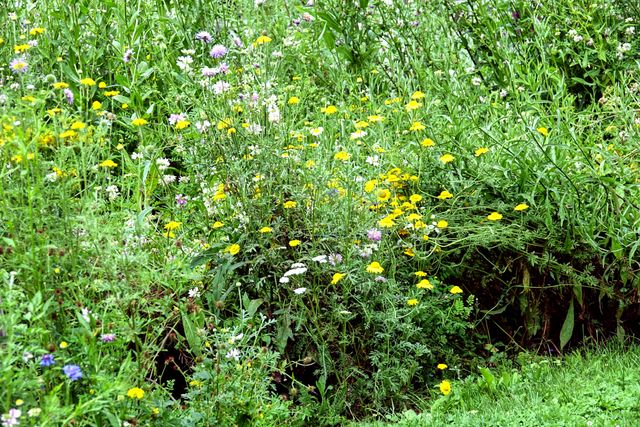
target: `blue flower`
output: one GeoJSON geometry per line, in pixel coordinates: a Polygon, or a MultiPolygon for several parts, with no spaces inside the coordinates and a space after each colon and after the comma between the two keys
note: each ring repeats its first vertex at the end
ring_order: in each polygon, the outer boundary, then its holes
{"type": "Polygon", "coordinates": [[[63,367],[63,371],[64,373],[70,380],[75,381],[81,379],[83,376],[82,372],[79,366],[77,365],[67,365],[63,367]]]}
{"type": "Polygon", "coordinates": [[[52,354],[46,354],[42,356],[40,364],[43,367],[48,367],[54,364],[55,364],[54,355],[52,354]]]}

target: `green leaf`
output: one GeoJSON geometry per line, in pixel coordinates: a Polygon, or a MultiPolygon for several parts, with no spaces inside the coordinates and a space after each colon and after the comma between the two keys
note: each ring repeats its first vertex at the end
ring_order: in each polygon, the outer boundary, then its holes
{"type": "Polygon", "coordinates": [[[572,299],[570,303],[568,311],[560,333],[560,346],[562,350],[564,347],[572,337],[574,326],[574,300],[572,299]]]}
{"type": "Polygon", "coordinates": [[[201,348],[201,341],[198,335],[194,324],[186,313],[182,313],[182,321],[185,333],[185,337],[189,345],[191,351],[197,356],[201,356],[202,353],[201,348]]]}

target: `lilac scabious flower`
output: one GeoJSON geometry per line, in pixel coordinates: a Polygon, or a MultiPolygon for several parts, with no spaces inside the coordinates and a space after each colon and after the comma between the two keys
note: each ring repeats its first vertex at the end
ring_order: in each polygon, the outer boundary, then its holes
{"type": "Polygon", "coordinates": [[[47,367],[51,366],[56,363],[55,362],[54,355],[52,354],[46,354],[41,357],[40,365],[43,367],[47,367]]]}
{"type": "Polygon", "coordinates": [[[371,229],[367,231],[367,237],[369,240],[376,241],[380,241],[382,236],[382,232],[379,230],[375,229],[371,229]]]}
{"type": "Polygon", "coordinates": [[[107,333],[109,334],[102,334],[101,337],[101,341],[106,342],[111,342],[115,341],[116,337],[116,335],[112,333],[107,333]]]}
{"type": "Polygon", "coordinates": [[[170,125],[175,125],[177,122],[186,120],[186,116],[184,113],[181,113],[177,114],[172,114],[170,115],[168,120],[170,125]]]}
{"type": "Polygon", "coordinates": [[[328,257],[328,262],[333,266],[342,262],[343,258],[341,254],[337,253],[333,253],[335,254],[330,254],[328,257]]]}
{"type": "Polygon", "coordinates": [[[219,68],[203,67],[201,70],[202,75],[205,77],[212,77],[218,74],[219,72],[219,68]]]}
{"type": "Polygon", "coordinates": [[[64,373],[70,380],[75,381],[81,379],[83,376],[82,372],[79,366],[77,365],[66,365],[62,368],[64,373]]]}
{"type": "Polygon", "coordinates": [[[21,57],[17,58],[15,58],[11,61],[9,65],[13,73],[17,73],[16,74],[20,73],[25,74],[28,70],[29,66],[25,59],[21,57]]]}
{"type": "Polygon", "coordinates": [[[187,204],[188,200],[185,195],[179,194],[175,196],[176,203],[178,206],[179,207],[183,207],[187,204]]]}
{"type": "Polygon", "coordinates": [[[229,83],[222,81],[217,81],[213,86],[213,90],[215,94],[221,94],[229,90],[231,86],[230,85],[229,83]]]}
{"type": "Polygon", "coordinates": [[[8,412],[7,414],[3,414],[1,418],[3,427],[8,426],[17,426],[21,423],[19,419],[22,415],[21,410],[15,408],[11,408],[8,412]]]}
{"type": "Polygon", "coordinates": [[[225,46],[220,44],[215,44],[212,48],[210,52],[211,57],[216,59],[224,57],[228,52],[227,48],[225,46]]]}
{"type": "Polygon", "coordinates": [[[219,72],[223,74],[226,74],[228,72],[229,68],[228,64],[224,63],[222,63],[218,68],[219,72]]]}
{"type": "Polygon", "coordinates": [[[201,31],[197,33],[196,32],[195,39],[203,42],[208,44],[209,43],[212,41],[212,37],[210,33],[206,31],[201,31]]]}
{"type": "Polygon", "coordinates": [[[70,89],[66,88],[63,92],[65,97],[68,104],[73,104],[74,102],[74,95],[72,91],[70,89]]]}
{"type": "Polygon", "coordinates": [[[133,50],[131,49],[127,49],[124,54],[123,57],[123,61],[124,63],[128,63],[131,61],[133,53],[133,50]]]}

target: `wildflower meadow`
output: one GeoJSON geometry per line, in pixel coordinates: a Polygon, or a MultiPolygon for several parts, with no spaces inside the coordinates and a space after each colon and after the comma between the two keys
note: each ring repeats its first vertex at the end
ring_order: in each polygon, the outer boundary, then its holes
{"type": "Polygon", "coordinates": [[[431,425],[629,426],[640,425],[640,351],[634,344],[640,330],[640,7],[632,0],[75,0],[0,0],[0,421],[3,426],[254,426],[431,425]]]}

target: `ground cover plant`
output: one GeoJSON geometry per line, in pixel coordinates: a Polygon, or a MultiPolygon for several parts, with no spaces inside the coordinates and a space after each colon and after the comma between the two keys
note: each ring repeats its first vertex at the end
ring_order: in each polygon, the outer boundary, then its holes
{"type": "Polygon", "coordinates": [[[332,425],[471,402],[464,378],[525,348],[555,356],[587,339],[595,342],[637,334],[639,269],[638,70],[637,9],[627,3],[572,0],[455,2],[230,0],[222,2],[155,0],[11,1],[0,12],[0,307],[0,409],[3,425],[332,425]]]}

